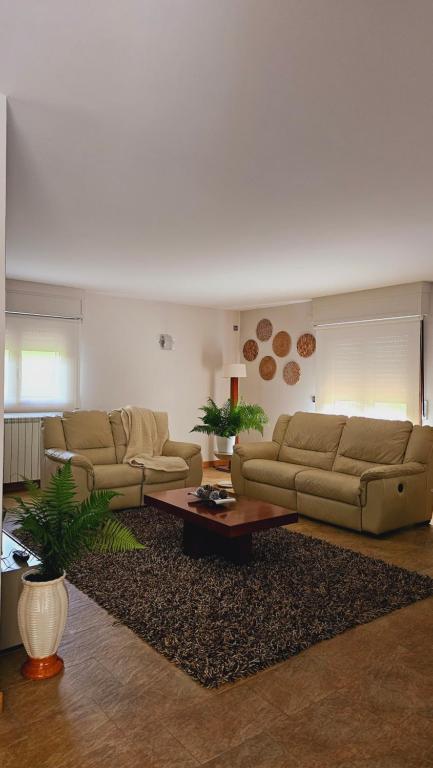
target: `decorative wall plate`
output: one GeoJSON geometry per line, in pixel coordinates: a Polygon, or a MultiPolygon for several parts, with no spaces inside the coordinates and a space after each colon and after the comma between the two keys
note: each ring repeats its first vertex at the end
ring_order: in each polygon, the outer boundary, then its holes
{"type": "Polygon", "coordinates": [[[271,321],[265,318],[261,319],[257,325],[256,332],[257,338],[261,341],[267,341],[271,338],[273,331],[273,327],[271,321]]]}
{"type": "Polygon", "coordinates": [[[285,357],[290,352],[291,346],[291,338],[289,334],[285,331],[279,331],[275,336],[272,343],[272,347],[275,354],[279,357],[285,357]]]}
{"type": "Polygon", "coordinates": [[[284,366],[283,373],[283,378],[285,382],[289,385],[294,385],[299,381],[300,377],[300,367],[298,363],[294,361],[290,361],[284,366]]]}
{"type": "Polygon", "coordinates": [[[297,345],[297,350],[300,356],[304,358],[310,357],[315,351],[316,347],[316,340],[314,336],[310,333],[305,333],[298,338],[297,345]]]}
{"type": "Polygon", "coordinates": [[[245,342],[243,349],[243,355],[246,360],[251,362],[251,361],[255,360],[259,352],[259,348],[257,343],[254,339],[250,339],[245,342]]]}
{"type": "Polygon", "coordinates": [[[272,356],[264,356],[260,362],[259,369],[260,376],[265,380],[270,380],[274,378],[276,371],[277,366],[276,362],[272,356]]]}

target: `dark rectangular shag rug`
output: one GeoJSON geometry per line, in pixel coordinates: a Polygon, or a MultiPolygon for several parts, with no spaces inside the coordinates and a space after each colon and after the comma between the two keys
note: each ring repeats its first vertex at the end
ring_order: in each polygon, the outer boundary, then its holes
{"type": "Polygon", "coordinates": [[[240,567],[214,557],[194,560],[181,553],[182,523],[171,516],[147,508],[119,513],[120,518],[146,546],[146,550],[115,555],[88,555],[69,571],[69,580],[142,638],[206,687],[213,687],[250,675],[296,654],[314,644],[433,594],[433,579],[330,544],[318,539],[281,528],[255,535],[253,561],[240,567]]]}

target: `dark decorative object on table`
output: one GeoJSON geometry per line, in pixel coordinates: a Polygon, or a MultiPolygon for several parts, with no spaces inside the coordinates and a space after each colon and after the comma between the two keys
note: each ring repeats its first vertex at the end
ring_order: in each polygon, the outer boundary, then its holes
{"type": "Polygon", "coordinates": [[[207,484],[197,488],[195,494],[199,499],[205,502],[211,503],[211,504],[219,500],[228,498],[228,494],[224,489],[220,489],[214,486],[207,484]]]}

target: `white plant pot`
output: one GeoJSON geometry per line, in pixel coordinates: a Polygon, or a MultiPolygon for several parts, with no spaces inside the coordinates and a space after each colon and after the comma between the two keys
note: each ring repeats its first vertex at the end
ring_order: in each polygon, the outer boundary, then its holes
{"type": "Polygon", "coordinates": [[[26,578],[31,574],[34,575],[34,571],[25,573],[22,577],[23,587],[18,604],[18,624],[24,646],[29,657],[22,667],[23,675],[31,679],[43,679],[54,676],[63,669],[63,660],[56,654],[65,628],[68,611],[68,594],[64,583],[65,574],[56,579],[42,582],[30,581],[26,578]]]}
{"type": "Polygon", "coordinates": [[[233,451],[235,443],[235,436],[226,437],[216,436],[216,440],[217,450],[218,453],[233,454],[233,451]]]}

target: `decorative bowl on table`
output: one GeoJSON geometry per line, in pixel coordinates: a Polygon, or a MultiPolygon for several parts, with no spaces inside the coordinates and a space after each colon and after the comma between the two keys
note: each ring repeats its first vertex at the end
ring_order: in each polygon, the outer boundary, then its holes
{"type": "Polygon", "coordinates": [[[234,497],[229,496],[225,489],[207,484],[206,485],[200,486],[194,491],[189,492],[200,501],[210,505],[211,506],[216,506],[229,504],[235,501],[234,497]]]}

